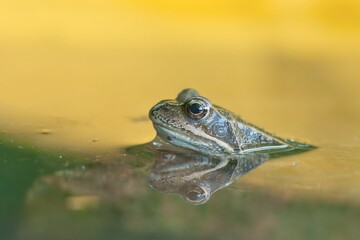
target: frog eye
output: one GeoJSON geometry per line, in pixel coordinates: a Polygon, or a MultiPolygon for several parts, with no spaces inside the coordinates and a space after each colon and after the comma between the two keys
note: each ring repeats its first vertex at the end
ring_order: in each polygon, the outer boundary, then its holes
{"type": "Polygon", "coordinates": [[[189,117],[193,119],[200,119],[204,118],[208,114],[210,106],[209,107],[209,103],[202,99],[198,98],[194,98],[187,102],[185,108],[186,108],[186,112],[189,117]]]}

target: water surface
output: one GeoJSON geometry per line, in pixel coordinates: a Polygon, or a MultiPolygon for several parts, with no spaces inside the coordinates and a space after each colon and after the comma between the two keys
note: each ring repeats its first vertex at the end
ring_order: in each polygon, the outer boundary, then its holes
{"type": "Polygon", "coordinates": [[[246,237],[252,239],[305,239],[357,239],[360,234],[356,223],[360,220],[360,78],[358,67],[360,63],[359,30],[360,7],[357,1],[316,1],[240,3],[212,0],[207,2],[175,1],[171,5],[165,1],[29,1],[16,0],[1,2],[0,13],[0,107],[0,152],[1,230],[6,238],[27,239],[61,239],[166,238],[201,238],[228,239],[246,237]],[[151,167],[151,157],[144,151],[127,153],[124,148],[151,141],[156,135],[146,114],[158,100],[174,98],[179,91],[188,87],[195,88],[214,103],[239,114],[242,118],[284,138],[294,138],[317,146],[316,151],[270,160],[235,181],[231,186],[218,192],[203,206],[192,206],[176,195],[161,193],[148,187],[148,174],[151,167]]]}

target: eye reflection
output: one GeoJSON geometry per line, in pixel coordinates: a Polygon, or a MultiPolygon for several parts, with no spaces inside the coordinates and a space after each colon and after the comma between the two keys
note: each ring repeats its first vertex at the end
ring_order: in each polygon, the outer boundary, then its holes
{"type": "Polygon", "coordinates": [[[197,186],[192,186],[192,187],[187,189],[183,195],[184,198],[191,203],[196,204],[201,204],[206,202],[210,197],[210,189],[205,187],[197,186]]]}

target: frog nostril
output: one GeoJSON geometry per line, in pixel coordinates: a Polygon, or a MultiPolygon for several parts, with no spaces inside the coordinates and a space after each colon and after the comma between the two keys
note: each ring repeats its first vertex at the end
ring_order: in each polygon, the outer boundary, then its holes
{"type": "Polygon", "coordinates": [[[162,111],[168,112],[170,109],[170,105],[169,104],[165,104],[162,109],[164,110],[162,111]]]}

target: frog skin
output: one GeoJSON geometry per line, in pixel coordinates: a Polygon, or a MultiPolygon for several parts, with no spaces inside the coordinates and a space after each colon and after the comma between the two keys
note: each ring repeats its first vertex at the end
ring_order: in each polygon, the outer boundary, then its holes
{"type": "MultiPolygon", "coordinates": [[[[157,139],[163,143],[173,145],[182,149],[187,149],[207,155],[222,154],[231,154],[268,151],[282,151],[286,149],[292,148],[292,140],[285,140],[242,120],[239,116],[221,107],[212,104],[207,98],[200,96],[196,90],[192,89],[185,89],[178,94],[176,100],[164,100],[156,104],[149,112],[149,116],[157,132],[157,139]]],[[[305,144],[302,146],[310,146],[305,144]]]]}

